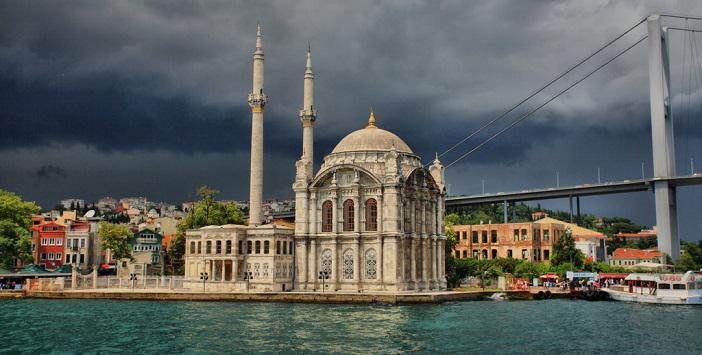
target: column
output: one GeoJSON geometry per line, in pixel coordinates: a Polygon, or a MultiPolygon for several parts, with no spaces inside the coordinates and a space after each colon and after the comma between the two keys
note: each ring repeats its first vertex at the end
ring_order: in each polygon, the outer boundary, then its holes
{"type": "Polygon", "coordinates": [[[384,285],[383,274],[383,262],[384,258],[383,257],[384,253],[383,248],[383,236],[379,234],[377,238],[378,238],[377,263],[378,261],[377,267],[378,279],[381,285],[384,285]]]}
{"type": "Polygon", "coordinates": [[[411,267],[410,274],[409,279],[410,277],[410,283],[412,283],[414,288],[417,288],[416,283],[417,279],[416,268],[416,241],[417,237],[411,237],[411,250],[410,255],[411,261],[410,259],[411,267]]]}
{"type": "Polygon", "coordinates": [[[298,289],[304,289],[306,288],[308,272],[308,264],[307,257],[308,259],[307,249],[306,236],[304,240],[298,241],[299,249],[299,253],[296,253],[295,257],[297,258],[297,264],[299,268],[298,274],[300,275],[298,285],[298,289]]]}
{"type": "Polygon", "coordinates": [[[427,221],[425,215],[426,217],[426,201],[423,197],[420,201],[420,215],[421,217],[419,221],[420,225],[421,234],[425,236],[426,236],[427,232],[427,221]]]}
{"type": "Polygon", "coordinates": [[[360,230],[360,199],[358,196],[354,196],[352,199],[354,203],[354,232],[359,234],[360,230]]]}
{"type": "Polygon", "coordinates": [[[355,247],[356,251],[354,257],[354,276],[353,280],[357,283],[358,288],[360,289],[360,282],[362,279],[359,272],[360,272],[361,268],[360,267],[360,255],[362,251],[361,246],[361,240],[360,236],[356,236],[356,245],[355,247]]]}
{"type": "Polygon", "coordinates": [[[239,272],[238,271],[238,257],[234,257],[236,258],[232,259],[232,281],[237,281],[238,279],[239,272]]]}
{"type": "Polygon", "coordinates": [[[437,252],[437,239],[436,237],[432,237],[431,241],[432,251],[431,263],[432,267],[432,274],[431,278],[432,288],[436,288],[437,274],[438,269],[437,266],[438,259],[437,252]]]}
{"type": "Polygon", "coordinates": [[[339,277],[338,278],[340,268],[340,264],[338,256],[338,245],[337,236],[333,236],[332,247],[331,246],[332,256],[332,273],[331,277],[329,281],[331,291],[335,291],[337,288],[337,284],[339,277]]]}
{"type": "Polygon", "coordinates": [[[219,262],[221,265],[221,280],[222,282],[226,281],[226,267],[225,262],[224,260],[220,260],[219,262]]]}
{"type": "Polygon", "coordinates": [[[332,211],[332,218],[333,222],[332,227],[332,233],[338,233],[338,228],[339,224],[338,213],[337,198],[338,197],[334,196],[331,198],[333,210],[332,211]]]}
{"type": "Polygon", "coordinates": [[[422,253],[423,251],[422,270],[422,275],[425,287],[427,290],[430,286],[429,264],[430,258],[429,254],[430,248],[430,242],[429,238],[422,238],[423,244],[422,253]]]}
{"type": "Polygon", "coordinates": [[[308,262],[309,268],[309,278],[314,288],[316,289],[316,283],[318,279],[317,276],[317,264],[318,262],[316,252],[317,247],[316,246],[316,239],[310,239],[310,246],[308,262]]]}
{"type": "Polygon", "coordinates": [[[384,224],[383,221],[383,210],[384,210],[382,194],[377,199],[378,208],[377,209],[377,228],[379,233],[382,233],[384,224]]]}
{"type": "MultiPolygon", "coordinates": [[[[410,230],[413,235],[417,235],[419,231],[416,228],[416,201],[414,198],[410,197],[409,201],[410,211],[410,230]]],[[[407,232],[409,231],[404,231],[407,232]]]]}
{"type": "Polygon", "coordinates": [[[309,233],[313,235],[317,234],[317,214],[318,216],[317,207],[317,201],[316,192],[310,192],[310,202],[308,206],[309,210],[309,218],[310,224],[309,229],[309,233]]]}

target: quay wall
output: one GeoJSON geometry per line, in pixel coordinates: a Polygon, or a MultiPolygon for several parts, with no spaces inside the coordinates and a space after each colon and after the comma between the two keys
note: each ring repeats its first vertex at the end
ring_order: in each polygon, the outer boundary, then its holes
{"type": "MultiPolygon", "coordinates": [[[[98,299],[131,300],[187,301],[216,301],[239,302],[273,302],[306,303],[353,304],[419,304],[423,303],[436,304],[445,302],[479,300],[490,296],[495,292],[452,292],[409,294],[378,294],[362,293],[358,294],[346,293],[306,293],[284,292],[250,293],[223,293],[209,292],[205,293],[189,292],[129,292],[119,291],[115,292],[69,291],[28,291],[26,297],[31,298],[60,299],[98,299]]],[[[512,291],[507,291],[509,299],[530,299],[528,292],[512,291]]]]}

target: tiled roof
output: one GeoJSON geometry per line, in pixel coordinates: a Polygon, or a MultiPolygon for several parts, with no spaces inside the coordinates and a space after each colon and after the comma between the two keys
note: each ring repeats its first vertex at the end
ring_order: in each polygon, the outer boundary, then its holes
{"type": "Polygon", "coordinates": [[[614,252],[612,258],[615,259],[650,259],[664,256],[664,253],[656,250],[646,250],[627,248],[617,248],[614,252]]]}
{"type": "Polygon", "coordinates": [[[574,238],[592,237],[601,239],[606,237],[605,235],[599,232],[582,227],[578,226],[578,225],[562,221],[550,217],[546,217],[533,222],[536,223],[543,223],[562,224],[571,230],[574,238]]]}

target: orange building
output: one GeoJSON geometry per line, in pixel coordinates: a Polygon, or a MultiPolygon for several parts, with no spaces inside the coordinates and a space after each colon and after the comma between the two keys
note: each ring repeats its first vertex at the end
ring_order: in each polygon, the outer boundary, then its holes
{"type": "Polygon", "coordinates": [[[561,222],[555,223],[551,221],[498,224],[458,225],[452,227],[457,234],[458,243],[454,246],[454,257],[461,258],[492,259],[502,257],[523,259],[537,262],[549,259],[552,254],[553,242],[565,232],[566,225],[561,222]]]}

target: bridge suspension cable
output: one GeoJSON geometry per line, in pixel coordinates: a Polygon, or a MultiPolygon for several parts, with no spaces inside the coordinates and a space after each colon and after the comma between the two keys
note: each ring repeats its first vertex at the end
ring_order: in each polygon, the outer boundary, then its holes
{"type": "Polygon", "coordinates": [[[563,90],[559,92],[548,100],[517,119],[507,126],[486,139],[482,142],[466,153],[462,155],[457,159],[444,167],[448,168],[474,152],[500,135],[506,132],[554,100],[592,75],[633,48],[634,47],[644,41],[648,36],[646,35],[598,67],[563,90]]]}
{"type": "Polygon", "coordinates": [[[498,121],[550,86],[573,71],[575,69],[589,60],[632,31],[647,20],[645,17],[632,26],[583,59],[559,75],[554,78],[519,102],[500,114],[488,121],[472,133],[465,137],[442,153],[438,155],[439,158],[450,152],[456,148],[498,121]]]}

